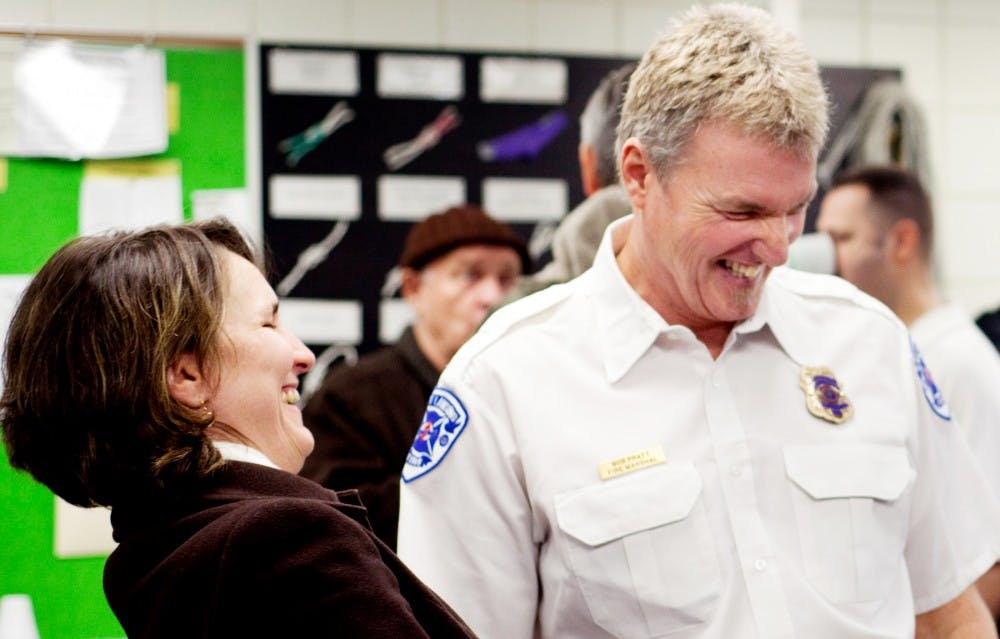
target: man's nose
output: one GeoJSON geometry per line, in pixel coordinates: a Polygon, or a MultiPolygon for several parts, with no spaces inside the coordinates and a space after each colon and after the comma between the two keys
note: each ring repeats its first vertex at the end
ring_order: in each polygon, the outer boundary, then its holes
{"type": "Polygon", "coordinates": [[[760,220],[761,228],[754,246],[754,252],[761,261],[768,266],[774,267],[784,264],[788,258],[788,248],[794,232],[787,216],[779,215],[764,218],[760,220]]]}
{"type": "Polygon", "coordinates": [[[502,284],[499,277],[493,276],[482,277],[477,286],[477,295],[480,302],[486,306],[492,308],[501,301],[506,292],[506,288],[502,284]]]}

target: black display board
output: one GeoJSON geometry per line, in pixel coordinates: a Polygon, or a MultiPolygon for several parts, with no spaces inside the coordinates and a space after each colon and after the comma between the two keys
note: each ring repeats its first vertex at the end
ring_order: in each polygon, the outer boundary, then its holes
{"type": "MultiPolygon", "coordinates": [[[[356,176],[360,183],[360,214],[346,225],[336,247],[302,276],[291,290],[281,292],[284,297],[317,300],[358,300],[362,309],[360,341],[347,345],[352,354],[368,352],[379,345],[379,305],[393,290],[385,286],[388,273],[393,269],[412,221],[385,220],[378,215],[377,184],[381,175],[464,176],[466,201],[483,205],[482,183],[487,177],[554,178],[566,182],[568,211],[583,199],[577,162],[578,118],[589,96],[604,74],[628,62],[629,58],[476,52],[318,47],[266,44],[260,46],[262,210],[264,235],[273,259],[274,283],[286,277],[306,249],[331,233],[332,220],[273,216],[270,180],[274,176],[356,176]],[[565,99],[557,104],[490,102],[480,96],[482,61],[488,58],[560,61],[565,67],[565,99]],[[273,52],[353,52],[357,62],[357,89],[350,95],[271,90],[269,55],[273,52]],[[463,91],[458,99],[383,97],[378,90],[378,61],[381,54],[453,57],[460,61],[463,91]],[[567,125],[533,157],[501,162],[484,161],[477,151],[477,144],[542,120],[547,117],[565,117],[567,125]],[[413,137],[450,105],[459,113],[462,123],[442,136],[437,144],[398,169],[388,167],[383,153],[390,147],[413,137]],[[301,133],[327,116],[337,101],[347,102],[352,119],[291,165],[282,141],[301,133]]],[[[833,99],[831,138],[863,97],[865,88],[878,78],[899,75],[899,71],[884,69],[824,68],[823,77],[833,99]]],[[[535,222],[525,219],[511,225],[528,240],[537,229],[535,222]]],[[[815,203],[806,222],[811,229],[815,214],[815,203]]],[[[309,345],[320,352],[327,344],[314,342],[309,345]]]]}
{"type": "MultiPolygon", "coordinates": [[[[279,282],[294,266],[301,252],[330,232],[331,221],[276,218],[270,214],[270,178],[275,175],[355,175],[361,179],[361,213],[328,257],[307,273],[287,295],[292,298],[361,300],[363,311],[363,337],[356,350],[363,353],[379,345],[378,310],[387,273],[394,267],[411,222],[382,220],[377,213],[376,182],[383,175],[464,176],[467,202],[482,204],[482,179],[494,177],[555,178],[566,181],[568,210],[583,199],[577,160],[578,117],[592,91],[606,73],[630,60],[625,58],[552,56],[537,54],[521,56],[509,53],[416,51],[299,47],[270,44],[261,46],[261,148],[263,229],[273,260],[274,282],[279,282]],[[325,118],[339,96],[271,92],[268,59],[272,49],[291,51],[351,51],[357,54],[359,78],[358,94],[344,98],[354,113],[353,119],[290,167],[279,143],[325,118]],[[479,97],[481,61],[486,57],[560,60],[566,65],[566,100],[558,104],[487,102],[479,97]],[[458,100],[387,98],[377,95],[377,56],[387,53],[455,56],[461,60],[465,94],[458,100]],[[506,161],[484,162],[477,153],[477,145],[548,117],[566,117],[566,125],[535,157],[506,161]],[[413,137],[448,105],[455,106],[462,123],[442,136],[439,143],[397,170],[388,169],[383,154],[387,148],[413,137]]],[[[528,220],[510,223],[527,240],[536,226],[528,220]]]]}

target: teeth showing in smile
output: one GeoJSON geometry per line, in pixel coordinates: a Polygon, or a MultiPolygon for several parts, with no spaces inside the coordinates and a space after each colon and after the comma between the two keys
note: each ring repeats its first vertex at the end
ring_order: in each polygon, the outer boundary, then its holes
{"type": "Polygon", "coordinates": [[[295,389],[289,389],[282,392],[282,400],[287,404],[296,404],[300,399],[300,393],[295,389]]]}
{"type": "Polygon", "coordinates": [[[742,264],[726,260],[728,261],[724,261],[724,265],[730,273],[739,277],[750,279],[756,277],[763,267],[759,265],[754,266],[742,264]]]}

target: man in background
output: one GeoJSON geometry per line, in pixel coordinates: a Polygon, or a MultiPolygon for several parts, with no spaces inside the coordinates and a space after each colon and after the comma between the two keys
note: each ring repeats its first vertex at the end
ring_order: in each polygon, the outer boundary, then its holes
{"type": "Polygon", "coordinates": [[[613,221],[628,214],[632,210],[627,194],[618,182],[615,148],[616,130],[619,122],[621,103],[628,85],[628,77],[636,67],[636,63],[629,63],[606,74],[590,97],[579,119],[580,133],[578,157],[583,189],[586,199],[564,217],[554,233],[552,243],[552,260],[533,275],[522,277],[506,301],[512,301],[556,283],[564,282],[577,276],[590,267],[606,227],[613,221]]]}
{"type": "Polygon", "coordinates": [[[1000,510],[962,436],[938,415],[903,325],[882,305],[838,278],[778,268],[804,227],[806,208],[817,192],[817,159],[827,128],[827,100],[816,61],[762,9],[732,3],[691,8],[647,51],[629,81],[618,133],[619,172],[635,213],[609,225],[590,270],[566,284],[549,288],[498,310],[450,362],[438,381],[402,475],[399,550],[407,565],[450,604],[482,639],[631,638],[736,639],[996,636],[989,614],[972,584],[1000,555],[1000,510]]]}
{"type": "Polygon", "coordinates": [[[358,488],[375,533],[391,547],[395,548],[400,472],[420,423],[423,410],[440,373],[459,347],[470,337],[490,311],[529,268],[530,261],[525,243],[514,231],[472,204],[437,213],[414,225],[407,236],[399,263],[402,268],[402,296],[413,308],[415,319],[396,343],[361,358],[355,365],[334,368],[304,407],[304,424],[312,431],[316,444],[300,474],[333,489],[358,488]]]}
{"type": "MultiPolygon", "coordinates": [[[[894,166],[857,167],[836,176],[821,205],[816,228],[833,238],[839,275],[886,304],[907,326],[928,367],[934,374],[933,381],[965,434],[995,492],[1000,493],[1000,355],[962,307],[946,302],[936,282],[933,265],[934,225],[931,199],[915,174],[894,166]]],[[[994,568],[979,581],[980,589],[995,618],[1000,612],[1000,568],[994,568]]]]}

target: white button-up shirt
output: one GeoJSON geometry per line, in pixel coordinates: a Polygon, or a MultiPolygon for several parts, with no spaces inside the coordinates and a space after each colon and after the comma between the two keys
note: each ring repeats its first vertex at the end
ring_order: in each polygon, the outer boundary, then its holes
{"type": "Polygon", "coordinates": [[[910,325],[910,331],[943,394],[964,432],[995,492],[1000,494],[1000,357],[993,345],[964,310],[952,303],[934,309],[921,316],[910,325]]]}
{"type": "MultiPolygon", "coordinates": [[[[402,559],[484,638],[810,638],[913,637],[914,614],[935,608],[961,593],[1000,556],[1000,525],[995,502],[954,423],[938,418],[918,379],[906,330],[884,307],[836,278],[779,270],[770,275],[757,313],[735,327],[716,360],[687,327],[667,324],[625,281],[615,262],[613,241],[626,220],[609,228],[592,269],[571,283],[549,289],[501,310],[464,346],[441,375],[436,420],[448,424],[447,448],[415,459],[426,466],[404,470],[398,545],[402,559]],[[816,417],[807,410],[802,368],[827,367],[855,413],[841,425],[816,417]]],[[[427,421],[422,453],[437,432],[427,421]]]]}

